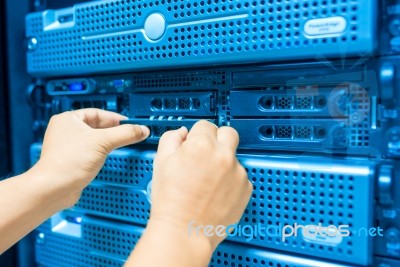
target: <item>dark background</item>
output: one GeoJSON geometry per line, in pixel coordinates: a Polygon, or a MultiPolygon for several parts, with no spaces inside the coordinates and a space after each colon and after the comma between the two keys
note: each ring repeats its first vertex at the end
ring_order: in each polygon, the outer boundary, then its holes
{"type": "MultiPolygon", "coordinates": [[[[28,104],[27,97],[27,87],[31,81],[26,72],[25,45],[25,16],[28,12],[30,3],[29,0],[18,1],[12,0],[0,1],[0,178],[10,177],[23,172],[29,168],[29,146],[32,141],[32,127],[31,110],[28,104]]],[[[19,266],[24,267],[34,263],[33,258],[32,238],[28,237],[0,256],[0,267],[10,267],[19,266]]]]}
{"type": "Polygon", "coordinates": [[[8,121],[6,120],[8,116],[7,112],[8,108],[6,98],[7,100],[6,81],[6,67],[5,65],[6,61],[5,38],[5,26],[4,1],[1,1],[0,4],[0,177],[6,176],[10,171],[9,153],[8,146],[9,141],[7,133],[8,125],[8,121]]]}
{"type": "MultiPolygon", "coordinates": [[[[0,2],[0,180],[26,171],[30,165],[30,156],[29,149],[34,140],[32,126],[32,110],[28,103],[27,91],[28,85],[35,81],[26,73],[25,24],[25,17],[28,13],[48,9],[58,9],[72,6],[77,3],[88,2],[91,0],[6,0],[0,2]]],[[[29,235],[16,245],[0,256],[0,267],[30,267],[34,266],[34,240],[33,235],[29,235]]]]}
{"type": "MultiPolygon", "coordinates": [[[[10,175],[11,170],[10,155],[9,144],[10,142],[8,133],[9,126],[8,115],[8,96],[6,88],[7,82],[6,64],[6,60],[5,33],[5,2],[0,0],[0,179],[4,179],[6,177],[10,175]]],[[[0,256],[0,266],[6,267],[15,265],[16,253],[15,249],[12,249],[0,256]]]]}

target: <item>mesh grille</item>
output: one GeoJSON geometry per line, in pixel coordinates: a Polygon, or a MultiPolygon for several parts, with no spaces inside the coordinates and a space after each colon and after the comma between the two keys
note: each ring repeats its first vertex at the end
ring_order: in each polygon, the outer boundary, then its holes
{"type": "Polygon", "coordinates": [[[49,221],[47,221],[38,228],[36,232],[39,233],[44,234],[43,243],[39,242],[36,243],[36,262],[42,266],[51,267],[55,266],[66,267],[74,267],[78,266],[87,267],[122,267],[123,261],[92,254],[90,254],[86,242],[88,240],[72,238],[65,236],[52,233],[50,227],[49,221]]]}
{"type": "Polygon", "coordinates": [[[292,107],[293,98],[291,97],[278,97],[277,100],[277,108],[280,109],[291,109],[292,107]]]}
{"type": "Polygon", "coordinates": [[[84,210],[93,214],[98,215],[130,221],[142,224],[146,224],[150,213],[150,207],[146,192],[142,190],[132,191],[114,188],[108,188],[92,184],[84,190],[79,201],[75,207],[84,210]]]}
{"type": "MultiPolygon", "coordinates": [[[[290,110],[315,110],[324,109],[326,105],[322,105],[313,102],[315,101],[314,97],[305,97],[285,96],[281,96],[277,97],[271,96],[266,96],[259,99],[259,104],[263,109],[267,109],[290,110]]],[[[321,99],[317,99],[321,102],[326,99],[322,97],[321,99]]]]}
{"type": "Polygon", "coordinates": [[[152,100],[151,105],[155,110],[167,110],[165,111],[172,110],[191,110],[191,109],[195,110],[199,108],[201,104],[200,100],[197,98],[170,98],[164,97],[166,98],[156,98],[152,100]]]}
{"type": "Polygon", "coordinates": [[[190,109],[190,99],[179,99],[178,109],[184,109],[182,110],[189,109],[190,109]]]}
{"type": "MultiPolygon", "coordinates": [[[[265,257],[265,254],[261,253],[252,253],[255,251],[248,248],[247,253],[237,253],[240,247],[230,246],[220,246],[218,250],[214,254],[211,260],[209,267],[222,267],[226,266],[243,267],[280,267],[289,267],[312,266],[299,263],[303,262],[298,259],[293,259],[296,260],[292,262],[289,256],[285,255],[286,261],[279,260],[279,255],[270,253],[271,257],[265,257]]],[[[322,262],[314,262],[315,266],[319,266],[322,262]]],[[[310,264],[310,262],[305,264],[310,264]]]]}
{"type": "Polygon", "coordinates": [[[72,10],[75,20],[74,26],[68,28],[43,31],[42,13],[33,13],[27,17],[27,37],[35,37],[38,42],[36,49],[28,53],[28,69],[30,73],[52,75],[133,69],[154,68],[164,68],[169,66],[202,65],[256,61],[266,61],[314,57],[316,49],[325,56],[340,56],[340,51],[346,51],[347,55],[367,53],[373,50],[371,13],[374,9],[374,1],[363,2],[359,0],[329,1],[324,0],[304,1],[259,0],[251,1],[228,0],[224,1],[190,1],[183,3],[172,1],[143,1],[125,1],[95,2],[77,5],[72,10]],[[309,20],[342,16],[347,22],[346,30],[338,36],[318,36],[311,38],[304,34],[304,27],[309,20]],[[148,15],[156,12],[162,13],[168,26],[164,35],[157,42],[150,41],[140,31],[143,27],[148,15]]]}
{"type": "MultiPolygon", "coordinates": [[[[355,228],[370,227],[372,223],[369,212],[372,198],[370,194],[372,181],[370,162],[365,162],[333,160],[318,158],[286,158],[239,156],[240,160],[248,172],[248,176],[254,186],[252,198],[239,224],[284,225],[289,224],[316,225],[320,222],[323,226],[334,225],[349,225],[350,229],[355,228]]],[[[83,193],[77,208],[84,209],[86,213],[142,224],[146,224],[149,214],[150,204],[141,182],[138,187],[106,187],[104,183],[95,180],[83,193]]],[[[261,236],[255,236],[250,243],[255,245],[310,255],[318,254],[320,258],[335,259],[339,256],[342,261],[365,264],[370,256],[368,252],[369,242],[366,236],[349,236],[336,246],[323,245],[311,242],[307,242],[300,236],[288,239],[283,243],[279,237],[261,236]]],[[[246,243],[245,236],[235,236],[232,240],[246,243]]],[[[116,160],[118,151],[114,151],[110,156],[119,164],[125,160],[116,160]]],[[[147,161],[153,154],[143,153],[143,163],[147,161]]],[[[132,155],[142,155],[137,151],[132,150],[132,155]]],[[[116,171],[123,167],[115,165],[116,171]]],[[[35,145],[35,149],[40,149],[40,145],[35,145]]]]}
{"type": "MultiPolygon", "coordinates": [[[[324,226],[333,225],[348,225],[352,228],[370,227],[371,221],[368,214],[371,198],[362,195],[370,192],[371,177],[367,176],[369,172],[368,168],[342,165],[340,162],[331,161],[324,164],[322,160],[314,164],[296,161],[262,163],[256,168],[250,159],[244,159],[243,162],[248,172],[249,178],[253,183],[254,189],[251,201],[242,218],[242,223],[246,223],[266,225],[284,225],[297,223],[304,225],[316,225],[320,223],[324,226]],[[340,173],[334,170],[341,169],[340,173]],[[359,175],[361,171],[365,175],[359,175]]],[[[299,252],[301,250],[312,255],[317,254],[322,257],[339,257],[343,260],[351,261],[359,256],[358,260],[364,261],[363,257],[368,254],[366,245],[368,237],[362,236],[347,236],[339,246],[328,246],[315,244],[311,242],[306,242],[300,238],[289,239],[282,243],[281,237],[259,236],[253,242],[262,246],[288,249],[299,252]],[[360,250],[365,250],[362,255],[360,250]]],[[[236,241],[241,239],[235,236],[236,241]]]]}
{"type": "Polygon", "coordinates": [[[303,127],[299,126],[300,127],[296,127],[296,131],[295,136],[296,138],[305,139],[311,139],[311,137],[312,127],[304,126],[303,127]]]}
{"type": "Polygon", "coordinates": [[[276,137],[279,138],[283,139],[287,139],[292,137],[292,127],[290,126],[279,126],[277,127],[276,128],[276,137]]]}
{"type": "Polygon", "coordinates": [[[49,221],[40,226],[37,230],[38,232],[45,233],[45,243],[39,245],[39,243],[37,240],[36,251],[36,261],[41,264],[45,266],[72,266],[80,261],[80,252],[84,251],[83,244],[80,240],[72,238],[64,237],[62,243],[57,243],[57,236],[50,234],[51,230],[49,221]],[[43,246],[45,244],[51,244],[51,246],[47,245],[43,246]]]}
{"type": "Polygon", "coordinates": [[[349,106],[350,124],[350,131],[351,135],[350,146],[353,147],[369,147],[369,132],[370,118],[369,114],[370,108],[370,100],[368,90],[362,88],[358,86],[353,86],[350,90],[352,96],[352,100],[349,106]]]}
{"type": "Polygon", "coordinates": [[[90,248],[99,252],[108,255],[112,255],[117,258],[125,260],[129,255],[141,236],[142,229],[135,227],[130,226],[132,225],[124,226],[117,226],[110,223],[104,223],[98,224],[94,221],[89,223],[84,223],[83,228],[83,234],[85,238],[85,241],[90,248]]]}
{"type": "Polygon", "coordinates": [[[185,72],[176,72],[146,73],[134,74],[133,77],[136,90],[161,89],[171,89],[169,90],[188,89],[192,90],[195,89],[215,89],[217,85],[219,87],[223,87],[228,84],[227,77],[226,73],[222,71],[198,71],[194,72],[189,71],[185,72]]]}
{"type": "Polygon", "coordinates": [[[140,155],[140,153],[132,153],[132,151],[126,150],[115,150],[112,154],[108,156],[103,167],[96,178],[96,182],[108,183],[122,185],[140,186],[144,188],[146,187],[148,182],[151,180],[152,172],[153,154],[140,155]]]}
{"type": "MultiPolygon", "coordinates": [[[[267,139],[276,140],[282,140],[289,141],[287,140],[300,141],[324,141],[331,140],[327,138],[327,132],[330,131],[329,126],[308,126],[296,125],[292,126],[272,125],[264,125],[259,128],[259,132],[262,137],[267,139]]],[[[334,129],[333,133],[336,137],[335,141],[338,145],[346,144],[346,139],[342,140],[338,139],[339,134],[344,134],[345,127],[338,127],[334,129]]]]}
{"type": "Polygon", "coordinates": [[[75,208],[87,210],[93,214],[109,217],[127,220],[143,224],[147,223],[150,210],[149,211],[148,199],[146,191],[147,186],[152,176],[152,165],[154,156],[154,152],[144,152],[126,149],[114,150],[110,155],[109,155],[94,182],[84,190],[80,199],[75,208]],[[107,187],[109,183],[113,187],[107,187]]]}
{"type": "Polygon", "coordinates": [[[312,98],[310,97],[297,97],[296,100],[296,107],[299,109],[311,109],[312,105],[311,107],[312,98]]]}
{"type": "MultiPolygon", "coordinates": [[[[75,239],[52,233],[49,227],[45,227],[48,223],[43,224],[37,231],[45,235],[45,246],[41,245],[36,245],[36,260],[43,266],[63,266],[74,267],[78,266],[87,267],[107,267],[122,266],[124,262],[136,244],[144,229],[131,225],[117,224],[106,221],[85,217],[82,222],[83,226],[83,240],[75,239]],[[97,255],[105,255],[101,257],[97,255]]],[[[254,249],[227,242],[223,242],[216,250],[210,262],[210,267],[230,266],[239,267],[258,267],[262,266],[277,267],[297,267],[324,266],[322,262],[254,249]]],[[[335,264],[336,267],[343,267],[343,265],[335,264]]]]}

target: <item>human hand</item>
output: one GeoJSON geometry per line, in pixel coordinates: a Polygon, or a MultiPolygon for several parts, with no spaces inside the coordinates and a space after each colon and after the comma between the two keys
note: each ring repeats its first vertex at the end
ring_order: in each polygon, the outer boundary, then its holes
{"type": "MultiPolygon", "coordinates": [[[[152,186],[152,204],[149,227],[159,224],[172,224],[184,230],[186,234],[196,235],[196,227],[210,225],[215,227],[219,225],[227,226],[239,221],[249,201],[252,190],[252,184],[247,178],[247,174],[236,158],[236,151],[239,141],[239,136],[233,128],[227,127],[218,128],[214,125],[206,121],[200,121],[194,125],[189,134],[185,128],[165,133],[160,140],[157,154],[154,163],[152,186]]],[[[213,236],[203,236],[210,242],[212,250],[226,237],[213,234],[213,236]]]]}
{"type": "Polygon", "coordinates": [[[60,199],[61,209],[71,207],[79,200],[82,190],[93,180],[100,170],[103,165],[108,154],[113,150],[117,148],[139,142],[147,138],[150,132],[148,128],[144,126],[134,125],[119,125],[120,120],[127,119],[124,116],[111,112],[98,109],[84,109],[74,111],[66,112],[53,116],[50,121],[44,138],[40,160],[29,172],[36,172],[38,177],[46,180],[44,184],[49,186],[48,191],[59,192],[66,192],[60,199]]]}

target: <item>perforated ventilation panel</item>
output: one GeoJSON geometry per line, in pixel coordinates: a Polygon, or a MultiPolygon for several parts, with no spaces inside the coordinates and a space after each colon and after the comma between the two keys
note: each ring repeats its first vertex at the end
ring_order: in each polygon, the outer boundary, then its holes
{"type": "Polygon", "coordinates": [[[96,182],[107,184],[109,184],[140,187],[145,189],[152,176],[152,165],[155,152],[141,151],[130,149],[120,149],[112,152],[107,158],[101,170],[96,178],[96,182]]]}
{"type": "Polygon", "coordinates": [[[75,208],[83,210],[91,214],[129,221],[142,224],[146,224],[150,213],[149,197],[147,192],[147,188],[152,176],[152,166],[155,152],[133,150],[131,149],[122,149],[114,151],[108,156],[104,165],[92,184],[89,185],[83,192],[80,199],[75,208]]]}
{"type": "MultiPolygon", "coordinates": [[[[131,149],[120,149],[112,152],[107,158],[101,170],[94,180],[83,192],[79,201],[74,207],[74,209],[86,212],[90,214],[142,224],[146,224],[150,213],[149,197],[147,192],[147,188],[152,176],[152,167],[155,151],[142,151],[131,149]]],[[[31,162],[35,163],[38,159],[40,155],[41,147],[40,143],[31,145],[31,162]]]]}
{"type": "Polygon", "coordinates": [[[143,190],[134,188],[120,189],[108,188],[105,186],[98,186],[98,184],[93,183],[84,190],[80,199],[75,208],[83,210],[91,214],[129,221],[142,224],[146,224],[150,213],[150,205],[147,196],[147,192],[143,190]]]}
{"type": "MultiPolygon", "coordinates": [[[[373,198],[372,191],[373,185],[372,166],[366,161],[343,161],[319,158],[287,158],[261,157],[257,158],[249,157],[239,157],[248,172],[248,177],[252,181],[254,188],[251,200],[240,223],[244,225],[248,224],[252,225],[275,226],[282,227],[286,225],[316,225],[320,224],[325,227],[332,225],[349,225],[349,230],[371,227],[372,223],[371,210],[373,198]]],[[[267,247],[280,249],[328,258],[365,265],[370,262],[371,239],[364,235],[352,235],[345,237],[337,244],[323,244],[311,241],[302,236],[286,239],[284,243],[281,238],[274,236],[272,231],[271,235],[255,237],[251,243],[267,247]]],[[[235,237],[232,239],[247,243],[244,235],[235,237]]]]}
{"type": "MultiPolygon", "coordinates": [[[[316,225],[320,224],[324,227],[331,225],[349,225],[349,230],[371,227],[372,223],[371,209],[373,198],[373,171],[375,163],[371,161],[341,160],[306,157],[278,157],[239,155],[239,159],[247,170],[249,178],[254,186],[253,195],[240,223],[242,225],[282,226],[298,224],[305,225],[316,225]]],[[[150,203],[144,188],[151,174],[151,167],[147,165],[150,171],[146,171],[146,162],[150,164],[154,153],[125,149],[121,152],[117,151],[112,152],[106,162],[107,166],[95,181],[85,189],[79,203],[75,208],[89,214],[146,225],[150,209],[150,203]],[[134,182],[126,183],[124,174],[129,166],[144,171],[148,178],[142,181],[133,179],[127,179],[134,182]],[[107,174],[110,178],[101,178],[109,167],[114,168],[112,173],[107,174]],[[128,158],[132,158],[133,165],[128,158]]],[[[247,244],[276,249],[313,256],[317,255],[322,258],[364,265],[368,264],[371,259],[371,239],[363,235],[352,235],[345,237],[338,243],[321,243],[315,240],[306,239],[301,235],[289,238],[284,242],[278,237],[270,235],[264,236],[256,235],[249,242],[245,240],[246,236],[240,235],[229,239],[247,244]]],[[[38,155],[39,145],[33,145],[32,150],[33,155],[38,155]]]]}
{"type": "Polygon", "coordinates": [[[144,229],[134,226],[120,223],[103,221],[89,218],[84,218],[82,226],[82,230],[85,244],[87,245],[89,249],[97,252],[98,254],[109,255],[113,258],[124,260],[126,260],[141,236],[144,229]]]}
{"type": "Polygon", "coordinates": [[[35,258],[37,264],[44,267],[119,267],[123,265],[123,261],[119,259],[111,258],[102,255],[91,253],[92,252],[89,246],[87,245],[88,239],[80,239],[58,234],[51,231],[50,222],[48,221],[43,224],[35,231],[36,235],[35,258]]]}
{"type": "MultiPolygon", "coordinates": [[[[115,222],[96,219],[88,217],[84,217],[82,221],[82,239],[74,238],[52,232],[48,221],[37,229],[37,240],[41,240],[36,245],[36,260],[41,266],[90,267],[109,267],[122,266],[141,236],[144,229],[139,227],[115,222]]],[[[286,255],[244,246],[225,241],[216,250],[210,262],[210,267],[262,267],[266,266],[271,267],[308,267],[312,266],[319,267],[344,267],[349,265],[331,263],[286,255]]]]}
{"type": "Polygon", "coordinates": [[[349,112],[350,120],[349,124],[350,132],[350,142],[349,140],[350,147],[358,148],[363,147],[368,147],[370,143],[369,137],[370,117],[370,111],[371,107],[370,98],[368,92],[368,88],[362,88],[358,86],[350,86],[350,91],[352,99],[351,105],[349,105],[349,112]]]}
{"type": "Polygon", "coordinates": [[[209,265],[209,267],[336,267],[355,266],[351,265],[334,263],[325,262],[292,256],[274,252],[255,249],[251,247],[247,247],[239,246],[233,243],[225,242],[218,247],[213,256],[209,265]]]}
{"type": "Polygon", "coordinates": [[[256,0],[252,1],[226,0],[182,1],[163,0],[151,1],[119,0],[117,1],[97,1],[76,5],[68,9],[47,11],[28,15],[26,19],[26,34],[30,49],[28,53],[28,71],[35,76],[48,76],[129,70],[135,70],[202,65],[287,60],[328,57],[352,56],[372,52],[374,40],[373,32],[376,8],[375,1],[351,0],[318,0],[308,1],[256,0]],[[327,23],[335,26],[321,27],[327,23]]]}
{"type": "Polygon", "coordinates": [[[153,90],[183,90],[187,89],[190,90],[199,89],[203,90],[221,88],[227,88],[230,84],[229,75],[223,71],[190,71],[180,72],[175,71],[173,72],[163,72],[141,73],[133,74],[134,86],[137,91],[143,91],[147,92],[153,90]]]}
{"type": "MultiPolygon", "coordinates": [[[[324,143],[326,147],[342,149],[347,148],[346,153],[352,153],[359,154],[362,148],[370,148],[370,115],[372,111],[371,102],[371,97],[376,94],[373,84],[369,83],[365,85],[353,83],[343,83],[340,79],[335,82],[335,86],[321,86],[321,90],[317,92],[311,87],[309,92],[298,90],[298,86],[270,86],[262,90],[251,90],[231,91],[229,104],[233,118],[230,125],[234,127],[240,134],[242,147],[251,146],[256,149],[264,144],[263,149],[269,150],[273,148],[281,149],[287,149],[296,142],[300,142],[299,150],[304,151],[311,150],[314,144],[300,143],[308,140],[330,140],[324,143]],[[266,117],[274,117],[278,123],[263,125],[262,121],[266,117]],[[271,140],[287,141],[284,146],[279,142],[265,143],[271,140]],[[244,122],[236,121],[243,118],[250,120],[244,122]],[[312,125],[315,121],[320,121],[321,125],[312,125]],[[286,117],[286,119],[279,119],[279,116],[286,117]],[[299,119],[302,115],[305,119],[299,119]],[[329,128],[336,124],[335,128],[329,128]],[[261,137],[266,139],[260,141],[261,137]]],[[[364,76],[374,75],[368,72],[364,76]]],[[[322,151],[318,146],[318,152],[322,151]]]]}

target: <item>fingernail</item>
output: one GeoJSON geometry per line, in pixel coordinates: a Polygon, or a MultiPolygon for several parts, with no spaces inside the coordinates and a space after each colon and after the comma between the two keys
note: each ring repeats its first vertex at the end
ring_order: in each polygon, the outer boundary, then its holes
{"type": "Polygon", "coordinates": [[[150,130],[147,126],[141,125],[140,124],[141,131],[142,129],[143,136],[147,138],[150,134],[150,130]]]}
{"type": "Polygon", "coordinates": [[[185,133],[183,134],[187,134],[189,131],[187,127],[183,126],[177,130],[185,133]]]}

